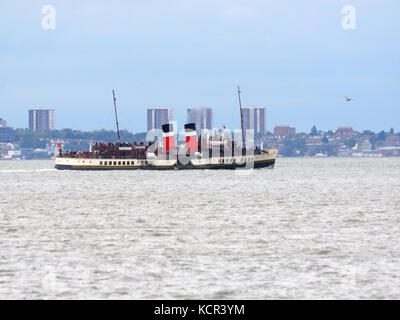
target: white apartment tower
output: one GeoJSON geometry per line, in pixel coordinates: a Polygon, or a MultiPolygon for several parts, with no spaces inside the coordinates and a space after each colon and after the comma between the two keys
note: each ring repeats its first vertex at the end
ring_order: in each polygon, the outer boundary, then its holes
{"type": "Polygon", "coordinates": [[[147,109],[147,131],[149,131],[153,129],[161,129],[163,125],[169,123],[173,121],[173,109],[171,108],[149,108],[151,109],[147,109]]]}
{"type": "Polygon", "coordinates": [[[206,129],[211,130],[213,127],[213,113],[211,108],[188,108],[187,111],[187,123],[195,123],[196,125],[196,130],[198,135],[200,135],[202,129],[206,129]]]}
{"type": "Polygon", "coordinates": [[[253,129],[254,131],[254,135],[256,136],[260,136],[265,134],[266,128],[266,109],[262,107],[245,107],[247,108],[242,108],[243,116],[243,122],[244,130],[246,133],[246,129],[253,129]]]}
{"type": "Polygon", "coordinates": [[[44,131],[51,131],[55,129],[55,114],[54,109],[32,109],[30,110],[29,111],[29,130],[32,131],[37,131],[41,132],[44,131]]]}

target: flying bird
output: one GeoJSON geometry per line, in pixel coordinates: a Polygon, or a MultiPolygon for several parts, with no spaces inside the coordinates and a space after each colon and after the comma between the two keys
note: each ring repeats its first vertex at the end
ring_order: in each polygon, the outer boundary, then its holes
{"type": "Polygon", "coordinates": [[[347,102],[348,102],[352,100],[353,99],[345,96],[344,97],[347,102]]]}

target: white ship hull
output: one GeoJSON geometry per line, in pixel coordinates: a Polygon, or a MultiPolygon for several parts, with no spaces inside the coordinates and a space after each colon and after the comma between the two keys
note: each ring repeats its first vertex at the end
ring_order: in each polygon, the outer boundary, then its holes
{"type": "Polygon", "coordinates": [[[277,149],[264,149],[260,154],[241,156],[224,157],[202,158],[193,158],[189,160],[187,164],[180,164],[177,159],[164,160],[166,159],[111,159],[81,158],[57,157],[55,161],[55,168],[62,170],[131,170],[136,169],[161,170],[176,169],[180,170],[185,169],[234,169],[238,167],[258,168],[267,167],[273,167],[275,162],[277,149]]]}

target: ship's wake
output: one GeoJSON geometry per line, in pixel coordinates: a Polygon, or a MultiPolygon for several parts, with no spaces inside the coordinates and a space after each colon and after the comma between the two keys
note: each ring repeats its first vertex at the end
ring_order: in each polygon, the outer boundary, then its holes
{"type": "Polygon", "coordinates": [[[56,171],[58,170],[54,168],[51,168],[47,169],[6,169],[0,170],[1,173],[27,173],[44,172],[52,171],[56,171]]]}

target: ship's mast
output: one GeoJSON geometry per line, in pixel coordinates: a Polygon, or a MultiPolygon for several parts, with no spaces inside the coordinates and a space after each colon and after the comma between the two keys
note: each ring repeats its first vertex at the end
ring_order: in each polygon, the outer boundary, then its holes
{"type": "Polygon", "coordinates": [[[113,96],[114,107],[115,113],[116,122],[117,132],[118,145],[120,145],[120,136],[119,127],[117,111],[116,103],[116,99],[115,95],[114,90],[112,90],[113,96]]]}
{"type": "Polygon", "coordinates": [[[239,86],[238,87],[238,94],[240,110],[241,122],[242,137],[243,147],[246,151],[246,146],[244,130],[243,117],[242,107],[241,102],[241,98],[240,94],[241,92],[239,86]]]}

